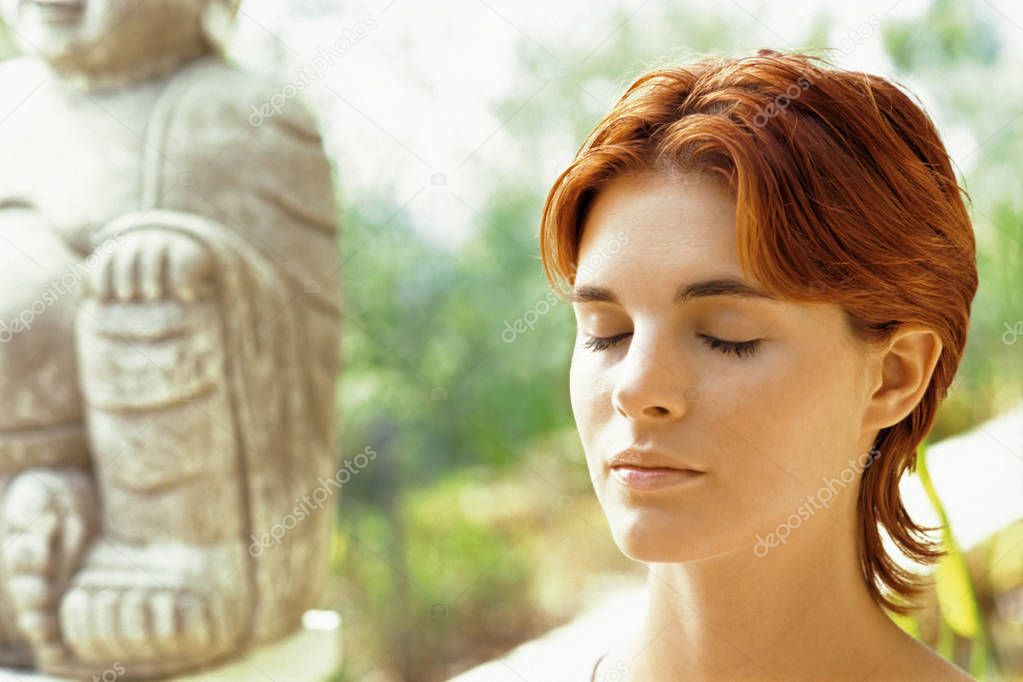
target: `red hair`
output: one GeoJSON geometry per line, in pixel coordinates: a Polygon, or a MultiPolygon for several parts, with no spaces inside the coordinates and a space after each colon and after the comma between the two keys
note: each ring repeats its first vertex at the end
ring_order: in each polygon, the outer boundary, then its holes
{"type": "Polygon", "coordinates": [[[874,444],[881,454],[863,473],[857,503],[861,571],[876,602],[897,613],[906,613],[923,590],[921,577],[898,564],[882,546],[882,526],[900,550],[918,563],[933,563],[943,555],[942,546],[908,516],[897,489],[902,474],[915,468],[917,446],[926,436],[957,369],[966,342],[970,308],[978,284],[973,229],[947,152],[928,114],[895,84],[875,75],[838,69],[813,55],[762,50],[752,57],[706,58],[684,66],[656,70],[638,78],[587,138],[569,167],[554,181],[543,210],[539,235],[545,276],[557,289],[573,283],[585,213],[603,184],[622,173],[654,171],[695,171],[721,174],[728,181],[737,201],[737,245],[741,267],[773,294],[791,300],[835,303],[844,310],[853,333],[866,343],[884,343],[903,324],[919,324],[936,331],[944,346],[921,402],[901,422],[881,430],[874,444]]]}

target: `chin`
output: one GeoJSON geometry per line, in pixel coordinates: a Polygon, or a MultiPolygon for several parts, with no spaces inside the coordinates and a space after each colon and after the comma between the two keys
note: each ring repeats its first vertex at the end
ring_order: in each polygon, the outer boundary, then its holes
{"type": "Polygon", "coordinates": [[[732,551],[751,551],[752,540],[743,538],[716,526],[713,521],[680,514],[677,510],[651,507],[635,507],[615,504],[605,509],[612,536],[623,554],[634,561],[645,563],[686,563],[705,559],[732,551]]]}
{"type": "Polygon", "coordinates": [[[675,515],[657,509],[617,509],[608,518],[614,540],[622,553],[634,561],[646,563],[685,563],[708,558],[727,550],[715,534],[702,524],[693,525],[675,515]]]}

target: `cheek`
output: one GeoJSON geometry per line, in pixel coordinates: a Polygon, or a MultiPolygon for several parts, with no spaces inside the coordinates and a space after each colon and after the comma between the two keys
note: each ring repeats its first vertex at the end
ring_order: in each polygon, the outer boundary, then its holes
{"type": "Polygon", "coordinates": [[[611,398],[612,385],[608,383],[608,373],[602,369],[598,359],[592,357],[592,353],[584,349],[576,349],[572,357],[569,374],[570,401],[576,426],[588,457],[594,452],[593,447],[601,441],[601,436],[613,417],[611,398]]]}
{"type": "Polygon", "coordinates": [[[718,431],[732,442],[733,452],[744,453],[734,464],[745,471],[736,479],[746,481],[747,494],[760,497],[772,490],[789,490],[797,499],[824,476],[833,476],[855,453],[858,431],[855,371],[847,350],[834,344],[810,344],[780,350],[744,371],[737,367],[708,392],[709,409],[720,421],[718,431]]]}
{"type": "Polygon", "coordinates": [[[569,385],[571,406],[576,424],[584,443],[587,444],[587,435],[590,431],[595,419],[596,403],[595,396],[596,390],[595,369],[590,359],[580,354],[585,352],[576,348],[572,356],[569,373],[569,385]]]}

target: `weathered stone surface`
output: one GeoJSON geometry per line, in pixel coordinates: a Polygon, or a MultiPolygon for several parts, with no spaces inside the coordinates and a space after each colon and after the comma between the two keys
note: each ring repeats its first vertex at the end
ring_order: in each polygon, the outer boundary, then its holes
{"type": "Polygon", "coordinates": [[[294,98],[269,111],[281,86],[239,71],[224,63],[210,34],[223,32],[234,9],[230,0],[93,0],[50,2],[19,0],[2,5],[30,57],[0,63],[0,292],[0,548],[0,664],[33,666],[44,673],[90,679],[118,662],[125,670],[118,679],[158,678],[203,668],[294,631],[317,600],[325,577],[330,510],[313,509],[294,522],[296,503],[334,473],[334,382],[339,371],[339,269],[331,172],[313,119],[294,98]]]}
{"type": "MultiPolygon", "coordinates": [[[[300,629],[278,641],[249,649],[234,660],[228,661],[224,665],[198,673],[168,678],[166,682],[246,682],[256,679],[285,680],[289,682],[321,682],[333,674],[340,665],[342,653],[340,636],[341,620],[336,612],[311,610],[306,613],[300,629]]],[[[12,669],[0,669],[0,682],[66,682],[68,678],[64,678],[12,669]]],[[[109,669],[96,673],[95,680],[111,682],[125,678],[130,672],[116,661],[109,669]]]]}

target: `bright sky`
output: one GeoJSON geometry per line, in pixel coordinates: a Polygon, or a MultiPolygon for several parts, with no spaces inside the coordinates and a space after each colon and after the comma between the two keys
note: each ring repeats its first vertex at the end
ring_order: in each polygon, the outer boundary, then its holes
{"type": "MultiPolygon", "coordinates": [[[[612,38],[623,15],[642,26],[654,26],[666,5],[680,0],[564,0],[560,2],[529,0],[447,0],[428,2],[409,0],[244,0],[235,54],[241,62],[259,65],[282,55],[293,73],[317,73],[307,92],[323,123],[328,143],[338,161],[347,197],[369,188],[392,187],[399,204],[406,202],[418,228],[454,245],[481,225],[476,212],[502,172],[511,172],[522,147],[504,128],[492,108],[497,101],[515,94],[528,107],[532,97],[543,98],[542,82],[517,94],[524,81],[516,51],[526,47],[548,62],[552,77],[568,55],[597,50],[612,38]],[[346,52],[324,61],[325,49],[347,36],[346,52]]],[[[887,75],[893,72],[881,46],[880,31],[869,29],[873,19],[917,17],[926,9],[927,0],[869,0],[811,3],[690,0],[695,17],[710,12],[723,14],[749,33],[749,47],[799,47],[818,11],[826,11],[833,21],[832,45],[840,48],[850,31],[861,31],[861,40],[838,61],[846,66],[887,75]]],[[[984,4],[1003,25],[1008,37],[1023,45],[1023,4],[1000,0],[984,4]]],[[[540,161],[547,175],[535,181],[544,186],[568,160],[580,140],[565,139],[562,147],[551,147],[540,161]]],[[[965,156],[977,143],[969,132],[938,121],[953,156],[965,156]]],[[[594,94],[594,122],[619,93],[613,83],[592,83],[586,86],[594,94]]],[[[902,78],[927,104],[930,98],[924,87],[902,78]]]]}

